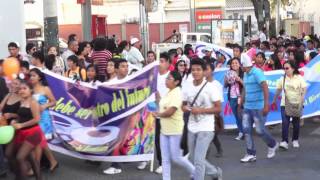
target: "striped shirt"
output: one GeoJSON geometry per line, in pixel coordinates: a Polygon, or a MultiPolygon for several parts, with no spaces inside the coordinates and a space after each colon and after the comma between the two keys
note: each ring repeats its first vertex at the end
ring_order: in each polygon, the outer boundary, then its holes
{"type": "Polygon", "coordinates": [[[98,69],[98,75],[102,76],[106,76],[106,73],[107,63],[112,57],[112,53],[110,51],[106,50],[101,50],[103,51],[93,51],[92,56],[91,54],[91,59],[94,64],[97,65],[98,69]]]}
{"type": "Polygon", "coordinates": [[[263,109],[264,103],[264,99],[263,90],[261,84],[264,81],[266,81],[266,78],[262,70],[255,67],[251,67],[253,68],[248,72],[244,74],[244,80],[243,78],[245,90],[245,99],[244,108],[247,109],[263,109]]]}

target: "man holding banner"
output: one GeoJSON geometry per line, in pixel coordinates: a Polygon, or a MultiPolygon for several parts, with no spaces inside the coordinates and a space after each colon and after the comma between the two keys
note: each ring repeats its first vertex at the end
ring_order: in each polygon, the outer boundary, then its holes
{"type": "Polygon", "coordinates": [[[251,59],[247,54],[242,54],[241,60],[243,67],[243,71],[245,72],[244,79],[244,91],[243,96],[244,101],[243,120],[242,118],[243,125],[243,129],[246,141],[247,153],[240,161],[244,163],[256,161],[256,151],[253,140],[252,131],[253,127],[253,123],[255,123],[257,133],[263,140],[268,146],[268,152],[267,157],[272,158],[275,156],[275,152],[278,148],[279,145],[267,130],[265,127],[266,117],[269,111],[269,103],[268,105],[269,93],[268,86],[266,82],[266,77],[264,76],[263,71],[253,66],[251,59]]]}

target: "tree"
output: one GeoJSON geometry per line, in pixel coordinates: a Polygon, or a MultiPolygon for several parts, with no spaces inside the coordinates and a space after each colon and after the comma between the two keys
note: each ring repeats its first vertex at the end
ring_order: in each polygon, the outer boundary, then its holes
{"type": "Polygon", "coordinates": [[[269,0],[251,0],[253,4],[256,18],[258,23],[258,29],[261,30],[264,26],[266,21],[270,19],[270,4],[269,0]]]}
{"type": "MultiPolygon", "coordinates": [[[[278,0],[256,0],[251,0],[253,4],[256,18],[258,23],[258,29],[261,30],[265,25],[266,21],[271,19],[271,11],[274,11],[278,0]]],[[[290,5],[291,3],[295,3],[295,0],[279,0],[280,1],[282,6],[290,5]]]]}

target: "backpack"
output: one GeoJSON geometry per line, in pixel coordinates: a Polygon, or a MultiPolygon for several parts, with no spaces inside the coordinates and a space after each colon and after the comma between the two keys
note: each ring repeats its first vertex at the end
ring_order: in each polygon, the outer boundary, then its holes
{"type": "MultiPolygon", "coordinates": [[[[83,81],[84,80],[82,76],[82,73],[81,72],[84,68],[79,67],[77,74],[79,74],[80,77],[80,82],[81,81],[83,81]]],[[[67,77],[69,77],[71,71],[70,68],[67,72],[67,77]]],[[[74,77],[74,81],[75,80],[79,80],[79,79],[77,79],[78,77],[75,79],[74,77]]]]}

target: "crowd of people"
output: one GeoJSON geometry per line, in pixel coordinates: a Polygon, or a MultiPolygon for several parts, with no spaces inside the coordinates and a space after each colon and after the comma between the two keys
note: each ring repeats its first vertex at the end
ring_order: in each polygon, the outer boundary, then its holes
{"type": "MultiPolygon", "coordinates": [[[[303,108],[304,96],[306,92],[306,83],[300,74],[298,68],[303,67],[319,53],[319,40],[317,36],[287,37],[283,32],[277,37],[270,37],[269,41],[261,39],[252,40],[243,47],[237,44],[226,43],[226,47],[233,49],[233,55],[229,60],[224,53],[216,52],[208,46],[201,50],[205,57],[198,57],[197,53],[190,44],[161,53],[158,60],[155,52],[149,51],[144,57],[140,51],[141,44],[138,38],[133,38],[128,41],[123,41],[117,44],[114,39],[97,38],[90,42],[80,42],[76,34],[71,34],[68,39],[68,49],[60,55],[56,46],[49,47],[45,50],[38,50],[34,44],[30,43],[26,45],[26,54],[21,54],[19,45],[14,42],[8,44],[9,56],[18,59],[20,63],[20,71],[16,79],[10,80],[4,76],[2,66],[3,60],[0,61],[0,97],[1,103],[0,108],[1,114],[0,125],[11,125],[17,130],[13,141],[4,147],[0,147],[0,176],[6,172],[5,163],[5,158],[18,179],[22,179],[27,176],[35,176],[37,180],[42,179],[40,167],[45,165],[52,173],[59,165],[47,144],[47,140],[54,138],[54,130],[48,109],[54,106],[56,101],[47,83],[42,70],[48,70],[76,81],[88,82],[95,86],[105,82],[115,82],[141,70],[145,66],[157,60],[159,61],[159,69],[156,98],[159,105],[159,111],[152,113],[156,119],[155,143],[156,155],[159,165],[155,172],[162,174],[164,180],[171,179],[171,160],[188,170],[191,179],[202,180],[207,175],[217,179],[222,179],[222,169],[208,162],[207,157],[211,141],[217,148],[216,158],[223,157],[223,148],[217,135],[223,130],[223,119],[221,115],[224,89],[228,92],[225,101],[229,103],[236,120],[238,132],[235,140],[245,140],[246,155],[239,160],[244,163],[256,161],[256,151],[253,140],[253,123],[257,133],[267,145],[268,149],[267,158],[273,158],[279,146],[285,150],[289,148],[288,132],[291,117],[293,125],[293,132],[292,143],[294,148],[299,148],[299,141],[300,115],[289,113],[292,104],[297,105],[300,112],[303,108]],[[269,91],[263,71],[284,70],[285,74],[277,83],[277,92],[271,104],[277,107],[278,96],[282,93],[281,105],[282,125],[282,139],[279,144],[270,134],[265,126],[267,115],[269,111],[269,91]],[[223,85],[215,80],[213,74],[215,69],[227,68],[223,85]]],[[[117,174],[122,172],[121,163],[112,163],[111,167],[104,170],[104,174],[117,174]]],[[[137,168],[145,169],[148,163],[142,161],[137,168]]]]}

